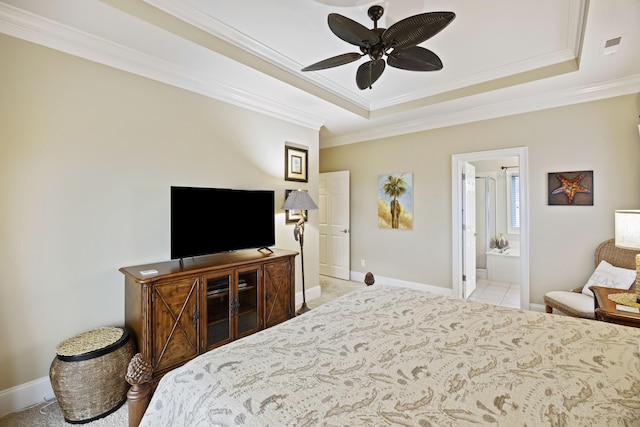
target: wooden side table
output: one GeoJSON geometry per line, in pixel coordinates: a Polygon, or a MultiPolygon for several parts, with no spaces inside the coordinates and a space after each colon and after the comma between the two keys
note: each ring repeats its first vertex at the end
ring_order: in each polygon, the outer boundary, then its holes
{"type": "Polygon", "coordinates": [[[619,293],[635,293],[635,290],[627,290],[595,286],[590,287],[594,294],[594,301],[595,315],[597,320],[629,326],[636,327],[640,327],[640,314],[631,313],[617,310],[616,307],[616,303],[608,298],[608,295],[619,293]]]}

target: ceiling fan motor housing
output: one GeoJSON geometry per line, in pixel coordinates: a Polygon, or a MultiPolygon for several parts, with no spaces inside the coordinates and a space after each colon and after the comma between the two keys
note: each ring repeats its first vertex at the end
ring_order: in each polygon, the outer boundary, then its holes
{"type": "Polygon", "coordinates": [[[371,6],[368,10],[368,15],[370,19],[374,21],[374,28],[377,28],[377,21],[382,17],[384,13],[384,9],[383,7],[378,5],[373,5],[375,6],[371,6]]]}

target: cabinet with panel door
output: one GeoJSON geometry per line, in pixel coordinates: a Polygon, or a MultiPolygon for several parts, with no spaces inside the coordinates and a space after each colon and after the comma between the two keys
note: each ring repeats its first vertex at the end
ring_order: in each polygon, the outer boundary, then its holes
{"type": "Polygon", "coordinates": [[[287,320],[294,316],[294,263],[297,252],[275,249],[272,254],[251,250],[213,255],[186,260],[182,263],[175,261],[120,268],[125,277],[125,325],[135,338],[139,352],[151,362],[154,384],[162,375],[207,351],[287,320]]]}
{"type": "Polygon", "coordinates": [[[262,278],[263,265],[254,265],[244,268],[217,272],[203,276],[206,289],[206,302],[202,307],[206,309],[203,314],[204,324],[202,347],[208,350],[226,344],[236,339],[256,332],[262,329],[262,313],[263,305],[260,297],[263,293],[262,278]]]}

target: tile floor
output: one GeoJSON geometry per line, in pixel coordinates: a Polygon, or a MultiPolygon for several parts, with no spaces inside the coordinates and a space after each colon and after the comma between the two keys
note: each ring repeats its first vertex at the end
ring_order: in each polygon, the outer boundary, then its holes
{"type": "Polygon", "coordinates": [[[476,289],[469,298],[469,299],[501,306],[515,308],[520,308],[520,288],[519,284],[501,282],[478,278],[477,281],[476,289]]]}

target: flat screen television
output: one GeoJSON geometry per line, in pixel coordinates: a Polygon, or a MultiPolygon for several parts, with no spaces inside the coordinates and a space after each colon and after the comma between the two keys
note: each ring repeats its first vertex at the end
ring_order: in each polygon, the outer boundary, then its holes
{"type": "Polygon", "coordinates": [[[275,228],[274,191],[266,190],[245,190],[171,186],[171,259],[178,259],[251,248],[268,248],[275,244],[275,228]]]}

